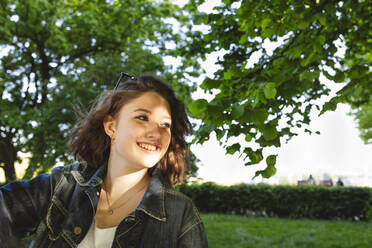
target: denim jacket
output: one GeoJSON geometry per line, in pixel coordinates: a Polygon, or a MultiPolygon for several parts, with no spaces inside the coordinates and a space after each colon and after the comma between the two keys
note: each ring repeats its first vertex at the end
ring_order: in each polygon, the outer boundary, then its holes
{"type": "MultiPolygon", "coordinates": [[[[105,165],[96,170],[80,162],[67,166],[54,168],[51,174],[40,175],[29,181],[10,183],[0,188],[0,247],[20,247],[16,240],[35,233],[31,246],[39,248],[49,247],[68,248],[77,247],[87,233],[95,215],[105,171],[105,165]]],[[[170,247],[191,248],[208,247],[204,226],[194,205],[190,199],[181,193],[175,190],[165,182],[160,170],[156,169],[152,175],[151,181],[140,204],[135,211],[122,220],[116,231],[113,242],[112,247],[152,247],[170,247]]]]}

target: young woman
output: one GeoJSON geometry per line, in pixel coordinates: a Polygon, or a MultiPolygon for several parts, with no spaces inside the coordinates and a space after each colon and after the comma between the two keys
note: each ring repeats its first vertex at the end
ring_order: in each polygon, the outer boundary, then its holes
{"type": "Polygon", "coordinates": [[[103,92],[90,111],[79,123],[72,133],[69,145],[74,155],[79,157],[84,161],[67,166],[54,168],[50,175],[41,175],[27,182],[14,182],[2,187],[0,191],[0,221],[1,225],[0,236],[1,247],[16,247],[16,240],[35,233],[31,247],[42,247],[152,247],[208,247],[204,226],[194,205],[190,199],[175,190],[172,186],[182,181],[187,150],[187,145],[183,137],[191,131],[191,126],[186,114],[183,103],[178,100],[171,89],[160,81],[150,76],[133,77],[129,80],[116,86],[115,90],[103,92]]]}

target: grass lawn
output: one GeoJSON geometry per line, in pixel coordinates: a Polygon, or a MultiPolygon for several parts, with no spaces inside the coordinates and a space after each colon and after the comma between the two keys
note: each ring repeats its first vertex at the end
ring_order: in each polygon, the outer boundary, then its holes
{"type": "Polygon", "coordinates": [[[372,247],[372,222],[333,221],[315,220],[299,220],[257,217],[248,217],[232,215],[214,214],[200,214],[203,220],[206,228],[210,248],[289,248],[293,247],[306,248],[368,248],[372,247]]]}

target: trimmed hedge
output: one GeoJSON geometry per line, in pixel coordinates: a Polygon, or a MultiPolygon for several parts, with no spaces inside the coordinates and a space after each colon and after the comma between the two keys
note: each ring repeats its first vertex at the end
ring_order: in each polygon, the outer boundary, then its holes
{"type": "Polygon", "coordinates": [[[334,219],[347,219],[362,220],[371,219],[372,215],[372,188],[344,187],[297,186],[280,186],[258,185],[254,186],[243,184],[232,186],[223,186],[208,182],[203,184],[181,185],[176,187],[182,192],[192,198],[196,206],[201,212],[214,213],[232,213],[246,215],[257,215],[293,218],[334,219]]]}
{"type": "Polygon", "coordinates": [[[204,184],[178,185],[177,189],[193,199],[194,203],[201,212],[212,213],[223,213],[230,214],[270,216],[290,218],[334,219],[372,220],[372,188],[344,187],[297,186],[289,186],[251,185],[243,184],[232,186],[222,186],[209,182],[204,184]]]}

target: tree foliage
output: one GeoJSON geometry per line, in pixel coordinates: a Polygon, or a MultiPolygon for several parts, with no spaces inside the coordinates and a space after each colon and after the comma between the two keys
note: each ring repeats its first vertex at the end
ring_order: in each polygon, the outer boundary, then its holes
{"type": "Polygon", "coordinates": [[[136,75],[147,73],[156,74],[172,84],[181,98],[187,102],[190,101],[190,93],[195,88],[181,77],[185,63],[178,68],[167,68],[161,57],[167,55],[166,44],[170,42],[176,43],[181,37],[173,32],[173,26],[166,20],[172,18],[182,24],[188,19],[169,1],[155,1],[142,0],[138,1],[57,0],[53,1],[41,0],[0,0],[0,46],[1,50],[0,73],[0,167],[4,169],[7,182],[15,179],[14,163],[19,159],[19,151],[31,155],[30,164],[24,178],[28,178],[37,173],[46,172],[58,161],[68,161],[72,159],[66,147],[69,131],[76,120],[73,108],[76,104],[87,107],[102,90],[113,88],[121,70],[136,75]]]}
{"type": "MultiPolygon", "coordinates": [[[[280,147],[284,139],[288,140],[296,134],[294,130],[299,127],[309,133],[310,114],[312,110],[317,110],[321,113],[336,109],[338,103],[348,103],[364,113],[366,104],[371,104],[372,88],[371,77],[372,45],[371,2],[362,0],[329,1],[323,0],[291,0],[285,1],[273,0],[245,1],[224,0],[212,12],[194,17],[194,23],[208,26],[208,32],[195,31],[188,33],[191,41],[189,46],[180,47],[180,52],[191,61],[197,57],[205,59],[206,54],[219,51],[224,54],[217,62],[220,66],[212,78],[206,78],[201,85],[201,89],[214,94],[213,100],[197,99],[190,107],[190,112],[196,117],[202,119],[203,123],[197,133],[194,142],[204,143],[213,131],[218,139],[225,146],[227,154],[239,153],[245,157],[246,165],[258,164],[266,157],[267,169],[256,172],[256,176],[271,177],[275,172],[276,154],[265,155],[264,151],[268,147],[280,147]],[[342,84],[343,88],[330,100],[324,104],[319,103],[321,97],[329,95],[330,88],[319,80],[321,75],[336,84],[342,84]],[[245,137],[246,143],[237,143],[235,137],[245,137]],[[343,46],[347,49],[344,55],[339,52],[343,46]]],[[[186,8],[194,9],[205,1],[190,1],[186,8]]],[[[355,117],[362,118],[362,114],[355,117]]]]}
{"type": "Polygon", "coordinates": [[[350,114],[354,115],[358,125],[358,129],[360,130],[360,136],[362,140],[363,140],[365,144],[372,144],[372,104],[365,104],[358,108],[350,114]]]}

